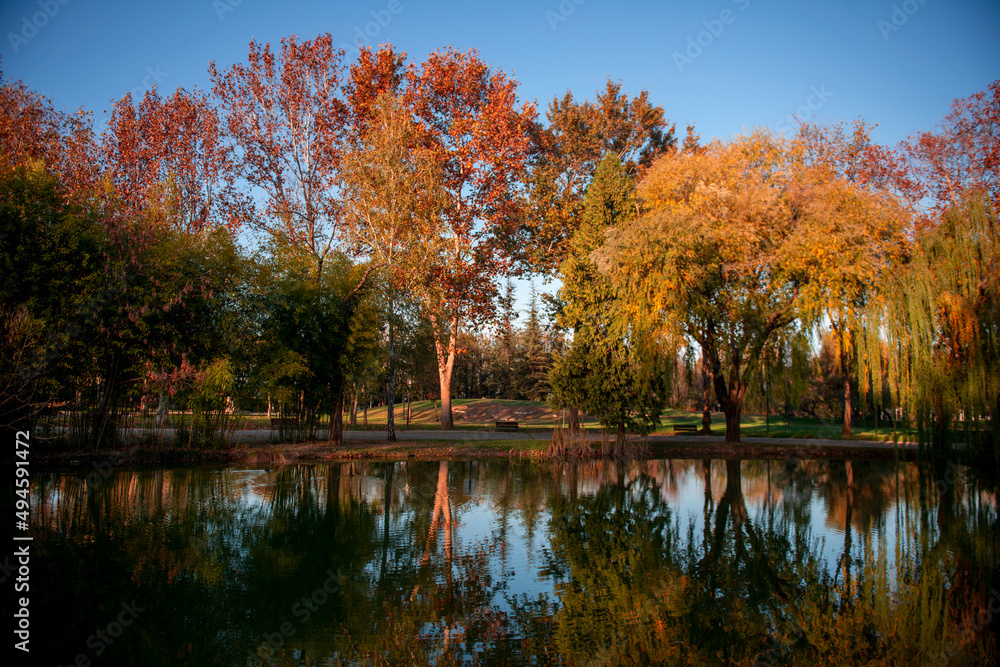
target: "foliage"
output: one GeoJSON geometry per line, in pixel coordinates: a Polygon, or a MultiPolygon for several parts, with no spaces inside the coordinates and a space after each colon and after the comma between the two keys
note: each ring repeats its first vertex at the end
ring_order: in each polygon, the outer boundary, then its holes
{"type": "MultiPolygon", "coordinates": [[[[221,137],[220,121],[207,95],[197,90],[190,93],[180,88],[168,99],[161,98],[155,88],[145,94],[138,108],[134,108],[130,93],[114,103],[107,132],[102,136],[101,151],[105,172],[130,215],[141,215],[147,208],[159,206],[168,224],[193,232],[223,224],[218,200],[227,152],[221,137]]],[[[235,229],[237,220],[231,219],[224,223],[235,229]]],[[[231,185],[224,189],[231,193],[231,185]]]]}
{"type": "Polygon", "coordinates": [[[530,209],[519,230],[520,248],[517,255],[539,273],[548,273],[558,269],[569,251],[569,243],[580,223],[585,194],[602,159],[608,154],[615,154],[631,177],[639,178],[657,156],[676,149],[675,127],[666,121],[662,107],[650,103],[646,90],[634,97],[622,92],[622,85],[608,79],[604,91],[598,91],[594,101],[577,102],[570,91],[551,101],[546,112],[547,126],[534,125],[533,135],[537,148],[532,161],[527,195],[530,209]]]}
{"type": "Polygon", "coordinates": [[[1000,79],[991,83],[987,91],[978,92],[965,99],[956,99],[937,130],[922,132],[900,146],[909,158],[912,176],[920,185],[930,204],[925,223],[934,224],[936,218],[953,208],[961,207],[972,193],[979,192],[994,209],[1000,207],[1000,142],[997,137],[997,128],[1000,124],[1000,79]]]}
{"type": "MultiPolygon", "coordinates": [[[[932,445],[939,455],[950,449],[948,425],[964,411],[966,436],[975,441],[982,422],[992,424],[1000,411],[1000,286],[997,267],[1000,255],[1000,233],[995,212],[983,199],[974,197],[946,213],[937,226],[921,237],[909,262],[891,273],[883,281],[884,297],[868,313],[873,334],[865,349],[866,379],[879,379],[885,366],[895,401],[916,415],[926,432],[921,440],[932,445]]],[[[1000,454],[996,427],[980,437],[996,461],[1000,454]]]]}
{"type": "Polygon", "coordinates": [[[604,427],[616,429],[616,448],[624,447],[626,430],[645,434],[656,428],[665,398],[665,364],[658,350],[645,340],[643,329],[631,326],[627,318],[628,310],[620,299],[613,283],[598,271],[591,257],[603,245],[605,230],[629,226],[634,219],[636,207],[631,179],[616,156],[609,154],[600,164],[587,194],[583,219],[571,242],[571,251],[562,267],[563,285],[559,295],[566,304],[561,315],[561,325],[574,331],[571,347],[553,368],[551,380],[555,404],[562,406],[574,406],[597,418],[604,427]]]}
{"type": "Polygon", "coordinates": [[[23,82],[6,80],[0,70],[0,170],[4,171],[42,161],[48,170],[56,176],[57,187],[74,199],[91,195],[99,175],[97,165],[91,113],[81,108],[72,113],[60,112],[47,97],[28,88],[23,82]]]}
{"type": "Polygon", "coordinates": [[[233,157],[227,166],[235,180],[243,181],[250,191],[237,191],[225,202],[231,218],[269,236],[298,247],[310,257],[312,276],[318,281],[327,259],[336,253],[341,232],[340,199],[337,187],[337,168],[342,148],[343,124],[348,114],[340,86],[345,76],[341,64],[342,52],[333,48],[329,33],[301,42],[294,36],[282,39],[280,52],[274,54],[269,43],[262,47],[251,39],[247,64],[237,63],[223,73],[211,62],[209,70],[227,141],[233,146],[233,157]]]}
{"type": "Polygon", "coordinates": [[[432,53],[422,65],[407,72],[407,99],[415,116],[424,127],[441,174],[444,199],[439,214],[444,224],[439,260],[418,292],[425,302],[425,311],[434,332],[442,405],[442,428],[452,428],[451,383],[460,326],[464,323],[479,323],[492,318],[497,294],[496,277],[510,267],[505,253],[521,210],[515,189],[525,176],[531,148],[528,131],[536,112],[531,104],[516,105],[516,82],[499,71],[491,70],[474,51],[463,53],[448,48],[432,53]]]}

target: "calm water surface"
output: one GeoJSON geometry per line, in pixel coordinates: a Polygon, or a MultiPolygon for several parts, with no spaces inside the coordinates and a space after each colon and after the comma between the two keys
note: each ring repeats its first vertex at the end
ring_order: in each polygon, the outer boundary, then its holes
{"type": "Polygon", "coordinates": [[[185,468],[35,474],[33,479],[32,654],[40,664],[145,665],[532,664],[992,664],[1000,612],[997,506],[994,493],[976,488],[962,468],[887,462],[656,460],[638,463],[419,462],[290,465],[276,470],[185,468]]]}

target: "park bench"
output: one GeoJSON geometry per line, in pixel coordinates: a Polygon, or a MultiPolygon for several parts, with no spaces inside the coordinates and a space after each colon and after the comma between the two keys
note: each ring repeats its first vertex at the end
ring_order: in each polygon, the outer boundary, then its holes
{"type": "Polygon", "coordinates": [[[518,430],[520,424],[516,421],[510,420],[505,420],[501,421],[496,421],[495,424],[497,431],[506,430],[518,430]]]}
{"type": "Polygon", "coordinates": [[[695,425],[683,424],[679,424],[674,426],[674,434],[697,434],[699,428],[695,425]]]}
{"type": "Polygon", "coordinates": [[[277,429],[296,428],[298,424],[298,420],[293,418],[271,418],[270,421],[272,429],[277,429]]]}

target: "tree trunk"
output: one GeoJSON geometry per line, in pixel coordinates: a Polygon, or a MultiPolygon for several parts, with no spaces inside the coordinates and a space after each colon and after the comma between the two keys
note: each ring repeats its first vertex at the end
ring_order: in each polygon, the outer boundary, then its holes
{"type": "Polygon", "coordinates": [[[157,428],[162,428],[167,425],[168,415],[168,400],[166,391],[159,394],[159,399],[156,420],[156,424],[157,428]]]}
{"type": "Polygon", "coordinates": [[[846,343],[841,339],[839,359],[844,386],[844,411],[842,435],[843,438],[850,438],[852,431],[852,410],[851,387],[849,372],[849,365],[847,355],[845,348],[846,343]]]}
{"type": "MultiPolygon", "coordinates": [[[[736,444],[741,443],[740,434],[740,421],[743,401],[745,393],[745,386],[737,379],[732,380],[727,384],[725,378],[718,367],[713,374],[713,381],[717,397],[725,415],[726,424],[725,443],[736,444]]],[[[739,373],[737,368],[733,373],[739,373]]]]}
{"type": "Polygon", "coordinates": [[[342,382],[339,387],[332,393],[331,399],[331,413],[329,443],[340,447],[343,443],[343,422],[344,398],[344,388],[342,382]]]}
{"type": "Polygon", "coordinates": [[[577,408],[572,406],[564,409],[564,415],[566,420],[567,428],[570,434],[575,435],[579,433],[581,428],[580,423],[579,412],[577,408]]]}
{"type": "Polygon", "coordinates": [[[94,448],[98,447],[103,437],[105,431],[110,421],[113,437],[117,435],[116,431],[115,420],[110,417],[110,407],[115,385],[117,381],[119,360],[119,353],[116,349],[112,356],[110,367],[106,377],[103,395],[92,424],[91,441],[94,448]]]}
{"type": "Polygon", "coordinates": [[[703,436],[712,434],[711,425],[712,387],[707,359],[702,354],[701,367],[701,375],[703,390],[703,404],[702,427],[700,432],[703,436]]]}
{"type": "Polygon", "coordinates": [[[355,390],[352,394],[352,401],[350,411],[349,424],[352,428],[357,426],[357,418],[358,396],[355,390]]]}
{"type": "MultiPolygon", "coordinates": [[[[450,430],[454,428],[451,407],[451,387],[457,344],[459,317],[453,316],[449,324],[448,340],[446,346],[441,340],[439,336],[435,336],[435,349],[438,365],[439,384],[441,403],[441,428],[450,430]]],[[[437,317],[432,315],[430,319],[433,327],[437,332],[437,317]]]]}
{"type": "Polygon", "coordinates": [[[411,419],[412,397],[411,393],[408,390],[407,395],[406,423],[407,428],[409,428],[411,419]]]}
{"type": "Polygon", "coordinates": [[[393,322],[392,297],[390,294],[389,301],[389,338],[388,342],[389,350],[388,376],[387,385],[387,399],[386,403],[387,411],[387,441],[392,442],[396,442],[396,436],[394,420],[395,384],[395,370],[394,329],[393,322]]]}

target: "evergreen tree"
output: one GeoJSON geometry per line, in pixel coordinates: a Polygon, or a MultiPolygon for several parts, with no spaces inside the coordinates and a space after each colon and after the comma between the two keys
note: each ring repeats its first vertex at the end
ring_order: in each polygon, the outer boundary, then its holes
{"type": "Polygon", "coordinates": [[[523,361],[519,370],[520,393],[529,400],[538,401],[545,400],[551,389],[549,381],[549,374],[552,364],[552,356],[547,344],[545,333],[542,327],[539,315],[537,295],[534,285],[532,283],[528,319],[522,337],[521,356],[523,361]]]}
{"type": "Polygon", "coordinates": [[[652,347],[645,344],[639,331],[630,327],[615,288],[608,278],[600,273],[591,259],[591,253],[603,245],[605,230],[633,218],[637,208],[632,181],[616,156],[608,155],[603,159],[587,192],[581,224],[570,244],[570,253],[562,266],[563,286],[559,296],[566,302],[561,317],[562,326],[574,328],[573,342],[568,352],[554,367],[551,380],[555,400],[560,406],[572,405],[597,418],[602,425],[616,430],[615,451],[624,452],[626,431],[635,431],[645,435],[656,427],[665,398],[663,357],[652,347]]]}

